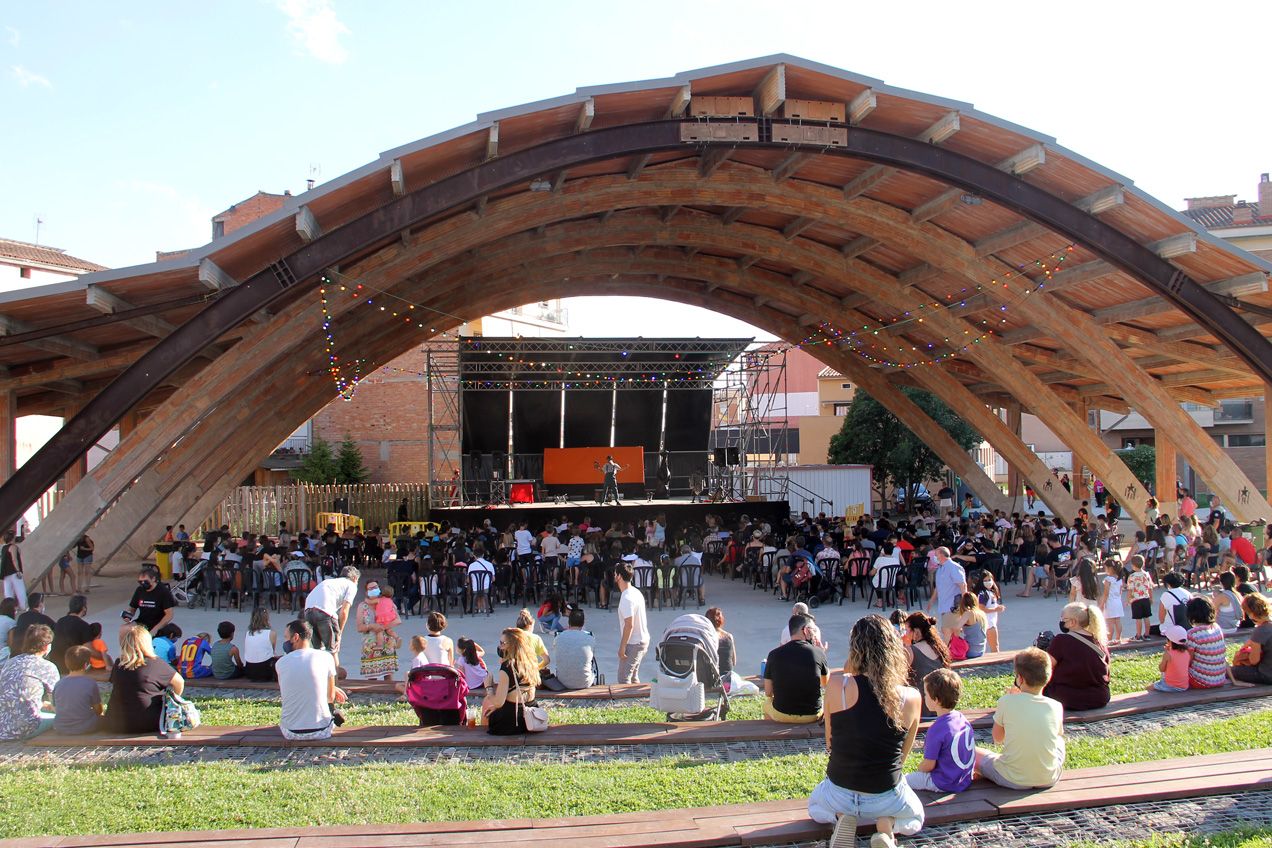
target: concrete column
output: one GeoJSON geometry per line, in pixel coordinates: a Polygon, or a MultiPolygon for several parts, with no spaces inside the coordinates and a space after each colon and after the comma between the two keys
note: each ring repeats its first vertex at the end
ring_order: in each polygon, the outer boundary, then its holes
{"type": "Polygon", "coordinates": [[[1160,512],[1174,519],[1178,517],[1178,503],[1176,499],[1176,490],[1177,454],[1175,445],[1158,430],[1155,434],[1155,488],[1160,512]]]}

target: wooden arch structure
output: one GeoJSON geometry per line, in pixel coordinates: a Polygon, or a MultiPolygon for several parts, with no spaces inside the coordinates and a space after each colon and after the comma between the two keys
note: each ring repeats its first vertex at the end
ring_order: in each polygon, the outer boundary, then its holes
{"type": "Polygon", "coordinates": [[[1039,415],[1139,518],[1143,488],[1088,425],[1088,409],[1136,410],[1151,422],[1168,457],[1177,449],[1241,519],[1272,518],[1267,501],[1179,403],[1259,395],[1272,374],[1266,263],[1212,238],[1120,178],[1034,133],[956,104],[794,58],[780,55],[643,83],[601,87],[481,117],[476,123],[384,154],[377,161],[295,199],[274,215],[180,258],[0,297],[0,383],[9,416],[45,411],[70,417],[62,431],[0,488],[0,521],[11,521],[64,472],[75,485],[27,543],[27,563],[45,568],[82,533],[93,527],[100,561],[125,548],[141,554],[167,523],[197,524],[288,432],[332,399],[318,291],[324,276],[413,303],[412,320],[366,318],[357,298],[331,298],[332,320],[341,348],[374,367],[462,321],[545,296],[632,292],[703,306],[747,320],[793,342],[859,334],[855,341],[819,345],[811,351],[877,397],[922,437],[992,506],[1006,505],[1000,490],[897,387],[918,384],[940,396],[976,427],[1053,509],[1070,514],[1075,506],[1012,426],[1023,408],[1039,415]],[[110,457],[86,476],[78,471],[84,452],[119,421],[126,434],[110,457]]]}

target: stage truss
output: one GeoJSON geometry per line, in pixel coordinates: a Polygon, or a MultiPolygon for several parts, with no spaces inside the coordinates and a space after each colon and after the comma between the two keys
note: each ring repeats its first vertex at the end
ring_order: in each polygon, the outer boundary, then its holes
{"type": "Polygon", "coordinates": [[[790,478],[786,469],[794,460],[789,437],[788,390],[786,365],[788,345],[767,344],[744,351],[722,372],[715,385],[711,439],[712,448],[737,449],[738,465],[713,465],[709,490],[714,497],[732,501],[756,496],[765,500],[785,500],[790,478]]]}
{"type": "Polygon", "coordinates": [[[461,456],[462,413],[460,381],[459,351],[456,342],[437,340],[424,343],[425,363],[425,397],[427,426],[426,477],[429,482],[429,506],[444,507],[464,507],[465,503],[461,456]]]}

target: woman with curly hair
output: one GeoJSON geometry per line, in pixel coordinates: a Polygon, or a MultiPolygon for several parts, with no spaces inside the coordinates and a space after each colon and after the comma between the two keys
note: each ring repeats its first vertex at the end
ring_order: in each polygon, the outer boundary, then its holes
{"type": "Polygon", "coordinates": [[[817,822],[836,824],[828,848],[848,848],[855,845],[858,818],[875,819],[877,832],[871,841],[872,848],[895,848],[894,834],[913,835],[919,831],[925,819],[921,802],[902,777],[902,765],[913,747],[919,724],[922,699],[918,691],[906,685],[909,664],[902,641],[888,621],[877,615],[868,615],[855,623],[851,633],[848,658],[843,671],[832,676],[826,688],[826,744],[829,755],[826,777],[816,786],[808,802],[809,816],[817,822]]]}

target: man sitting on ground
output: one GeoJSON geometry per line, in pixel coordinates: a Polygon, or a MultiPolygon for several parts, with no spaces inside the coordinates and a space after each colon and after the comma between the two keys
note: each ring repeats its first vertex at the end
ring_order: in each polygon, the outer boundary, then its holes
{"type": "Polygon", "coordinates": [[[553,653],[556,663],[555,675],[567,690],[582,689],[592,686],[596,683],[593,667],[595,643],[595,636],[584,629],[585,617],[584,609],[578,607],[572,607],[569,612],[567,629],[556,636],[553,653]]]}
{"type": "Polygon", "coordinates": [[[1063,708],[1060,703],[1041,694],[1051,675],[1051,657],[1041,649],[1031,647],[1017,653],[1014,660],[1015,684],[999,700],[994,714],[993,741],[1003,747],[1001,755],[979,748],[976,752],[976,772],[992,782],[1010,789],[1048,788],[1060,779],[1065,757],[1065,743],[1063,733],[1063,708]]]}
{"type": "Polygon", "coordinates": [[[813,620],[804,614],[791,615],[788,623],[789,641],[768,654],[764,670],[764,715],[771,720],[786,723],[799,724],[817,722],[822,716],[822,692],[830,675],[825,652],[813,643],[813,620]]]}
{"type": "Polygon", "coordinates": [[[296,620],[287,624],[285,634],[291,650],[277,660],[275,667],[278,679],[281,701],[280,731],[285,738],[295,740],[323,740],[331,737],[335,721],[332,706],[346,701],[346,694],[336,686],[337,672],[333,655],[327,651],[313,648],[311,642],[314,633],[309,623],[303,620],[296,620]]]}

